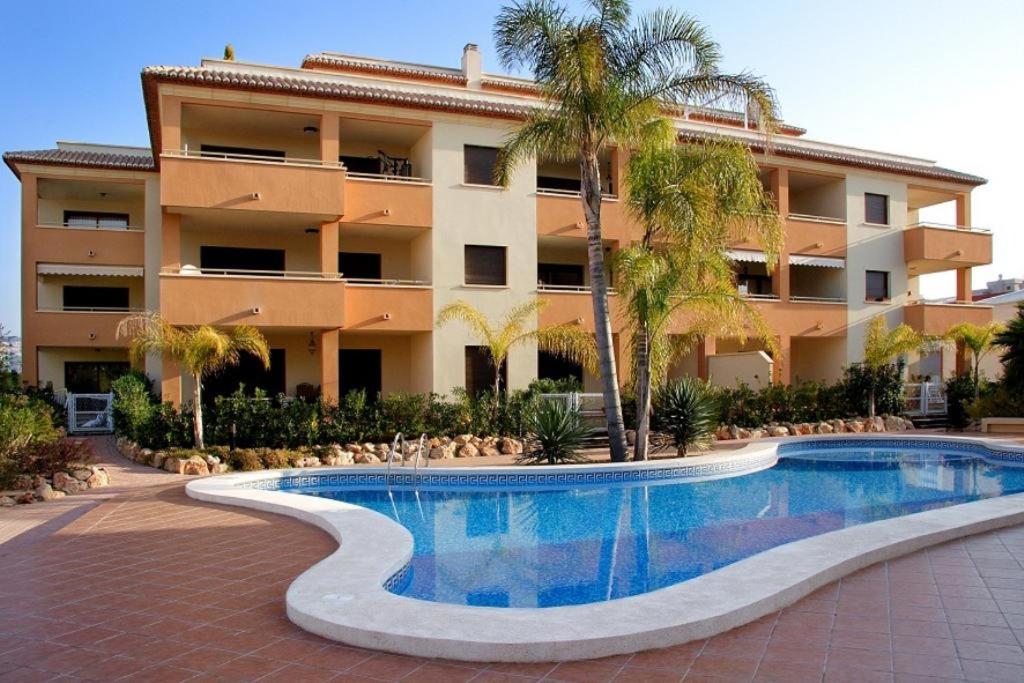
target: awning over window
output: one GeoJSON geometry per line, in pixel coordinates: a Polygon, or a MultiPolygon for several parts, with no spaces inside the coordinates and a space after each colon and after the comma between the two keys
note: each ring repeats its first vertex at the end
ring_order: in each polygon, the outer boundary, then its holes
{"type": "Polygon", "coordinates": [[[728,256],[735,261],[762,263],[766,263],[766,256],[764,252],[748,250],[730,250],[728,256]]]}
{"type": "Polygon", "coordinates": [[[795,265],[834,268],[842,269],[845,268],[845,259],[815,256],[795,255],[789,256],[789,265],[795,265]]]}
{"type": "Polygon", "coordinates": [[[143,277],[144,273],[143,267],[123,266],[103,266],[68,264],[53,264],[41,263],[37,265],[37,275],[70,275],[105,276],[143,277]]]}

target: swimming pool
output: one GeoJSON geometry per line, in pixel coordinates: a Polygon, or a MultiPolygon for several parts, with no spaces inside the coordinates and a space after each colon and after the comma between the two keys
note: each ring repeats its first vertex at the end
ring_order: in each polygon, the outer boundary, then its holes
{"type": "Polygon", "coordinates": [[[856,445],[841,441],[783,445],[775,466],[742,476],[700,481],[672,479],[618,483],[604,481],[560,485],[522,483],[498,487],[477,483],[360,488],[356,485],[299,487],[292,491],[367,507],[398,522],[412,533],[415,547],[408,567],[388,587],[394,593],[411,598],[462,605],[494,607],[554,607],[606,601],[637,595],[680,583],[777,546],[842,528],[1011,493],[1024,492],[1024,467],[984,458],[979,450],[896,442],[856,445]]]}

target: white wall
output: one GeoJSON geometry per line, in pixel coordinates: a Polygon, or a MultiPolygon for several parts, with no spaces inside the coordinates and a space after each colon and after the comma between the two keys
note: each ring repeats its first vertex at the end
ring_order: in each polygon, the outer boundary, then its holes
{"type": "Polygon", "coordinates": [[[39,385],[44,386],[48,383],[52,383],[54,390],[59,392],[64,390],[64,365],[65,361],[80,362],[94,362],[117,361],[125,362],[129,361],[128,352],[124,349],[41,347],[37,351],[38,365],[38,379],[39,385]]]}
{"type": "MultiPolygon", "coordinates": [[[[499,147],[509,131],[507,124],[461,123],[446,121],[434,123],[432,169],[434,193],[433,204],[433,241],[432,265],[435,315],[447,303],[461,299],[477,307],[497,324],[511,308],[536,295],[537,259],[536,208],[534,193],[537,188],[534,163],[525,163],[515,175],[509,189],[464,186],[463,145],[468,144],[499,147]],[[490,288],[464,285],[464,246],[468,244],[503,246],[507,248],[507,288],[490,288]]],[[[453,388],[465,385],[465,346],[479,343],[461,323],[451,323],[433,333],[433,389],[440,393],[449,393],[453,388]]],[[[523,345],[511,353],[508,366],[510,388],[525,388],[537,374],[537,350],[535,345],[523,345]]]]}

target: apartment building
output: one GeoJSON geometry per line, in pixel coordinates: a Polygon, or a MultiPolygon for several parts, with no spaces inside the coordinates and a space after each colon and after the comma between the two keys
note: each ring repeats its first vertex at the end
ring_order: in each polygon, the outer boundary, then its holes
{"type": "MultiPolygon", "coordinates": [[[[463,298],[496,319],[534,295],[548,300],[539,322],[593,326],[577,166],[541,160],[521,167],[507,188],[494,187],[490,176],[497,148],[526,112],[538,105],[537,90],[529,80],[482,73],[480,52],[469,44],[457,69],[325,53],[308,55],[298,69],[209,59],[194,67],[146,67],[141,78],[151,144],[146,149],[65,142],[50,150],[8,152],[3,156],[22,186],[22,283],[24,379],[74,391],[101,391],[128,366],[127,340],[115,336],[117,324],[127,311],[156,310],[173,324],[254,325],[263,331],[273,351],[269,372],[248,362],[212,380],[207,390],[229,390],[240,381],[291,394],[317,392],[333,398],[352,389],[440,393],[487,384],[487,362],[475,340],[461,325],[433,326],[442,306],[463,298]]],[[[749,143],[787,227],[781,265],[769,273],[759,244],[736,243],[733,252],[741,289],[756,302],[779,339],[774,360],[749,340],[707,339],[672,370],[725,382],[836,378],[845,364],[859,360],[866,323],[877,314],[934,333],[957,321],[983,322],[992,318],[989,307],[971,304],[971,268],[991,262],[992,236],[971,224],[971,191],[985,180],[921,159],[818,142],[786,124],[770,146],[735,113],[693,108],[675,120],[681,141],[715,134],[749,143]],[[955,270],[958,303],[927,303],[917,295],[920,275],[955,270]],[[919,211],[938,204],[949,209],[949,226],[919,222],[919,211]]],[[[604,239],[611,254],[638,233],[619,192],[628,150],[613,149],[602,159],[604,239]]],[[[578,375],[592,388],[598,380],[533,348],[518,348],[506,363],[508,385],[519,389],[538,376],[578,375]]],[[[191,390],[175,365],[152,357],[144,368],[164,399],[178,403],[191,390]]],[[[613,322],[620,356],[626,345],[614,295],[613,322]]]]}

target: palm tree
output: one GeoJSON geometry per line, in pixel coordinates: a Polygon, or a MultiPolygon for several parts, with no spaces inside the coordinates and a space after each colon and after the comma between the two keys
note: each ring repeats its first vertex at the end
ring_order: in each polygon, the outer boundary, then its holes
{"type": "Polygon", "coordinates": [[[783,237],[781,221],[770,196],[764,190],[753,155],[739,143],[709,142],[678,147],[645,149],[631,156],[627,170],[628,210],[644,229],[641,241],[619,252],[615,261],[620,295],[626,300],[637,402],[634,460],[647,459],[653,386],[663,383],[671,360],[701,337],[727,334],[745,337],[750,326],[773,347],[774,340],[758,310],[739,294],[727,246],[732,239],[757,240],[763,245],[769,270],[774,266],[783,237]],[[670,337],[671,322],[686,318],[687,333],[670,337]]]}
{"type": "Polygon", "coordinates": [[[142,363],[147,355],[154,353],[172,359],[192,375],[194,381],[193,398],[195,448],[204,449],[201,395],[203,378],[225,367],[236,365],[240,360],[242,353],[248,353],[259,359],[267,369],[270,365],[270,354],[266,340],[256,328],[246,325],[237,326],[228,331],[221,330],[209,325],[190,327],[174,327],[156,313],[148,312],[131,316],[122,320],[117,328],[117,336],[130,338],[130,354],[135,363],[142,363]]]}
{"type": "Polygon", "coordinates": [[[1002,323],[991,321],[983,326],[965,322],[953,326],[946,333],[945,338],[962,345],[971,352],[973,369],[974,398],[978,399],[980,391],[980,365],[983,358],[991,352],[998,336],[1005,329],[1002,323]]]}
{"type": "Polygon", "coordinates": [[[762,131],[771,131],[777,120],[774,93],[761,79],[746,73],[728,74],[720,72],[721,52],[701,23],[672,9],[655,10],[632,20],[629,0],[589,0],[590,11],[579,17],[571,16],[567,8],[554,0],[525,0],[503,7],[495,23],[494,37],[501,61],[506,68],[528,67],[540,88],[542,103],[506,141],[494,172],[498,184],[507,185],[516,167],[538,157],[580,164],[582,206],[587,225],[589,267],[600,370],[612,461],[626,460],[626,446],[609,313],[601,225],[601,182],[598,156],[612,147],[623,149],[674,143],[675,131],[666,114],[678,114],[688,105],[709,104],[742,106],[762,131]]]}
{"type": "Polygon", "coordinates": [[[1002,348],[1001,362],[1003,366],[1003,385],[1012,392],[1024,393],[1024,302],[1017,305],[1017,313],[997,336],[994,343],[1002,348]]]}
{"type": "Polygon", "coordinates": [[[878,374],[884,367],[896,361],[899,357],[925,348],[932,340],[928,337],[919,333],[908,325],[902,323],[889,331],[884,315],[878,315],[869,322],[864,341],[864,355],[863,364],[871,372],[871,382],[869,392],[869,417],[874,417],[876,410],[876,386],[878,374]]]}
{"type": "Polygon", "coordinates": [[[544,300],[535,298],[513,308],[505,319],[495,325],[484,314],[467,302],[458,300],[448,304],[439,311],[436,324],[439,328],[455,320],[463,322],[489,352],[494,371],[494,392],[496,406],[499,399],[501,387],[501,369],[512,349],[522,344],[534,342],[540,350],[550,352],[578,363],[591,371],[596,370],[597,362],[593,336],[580,326],[570,323],[539,327],[532,324],[537,313],[548,303],[544,300]]]}

